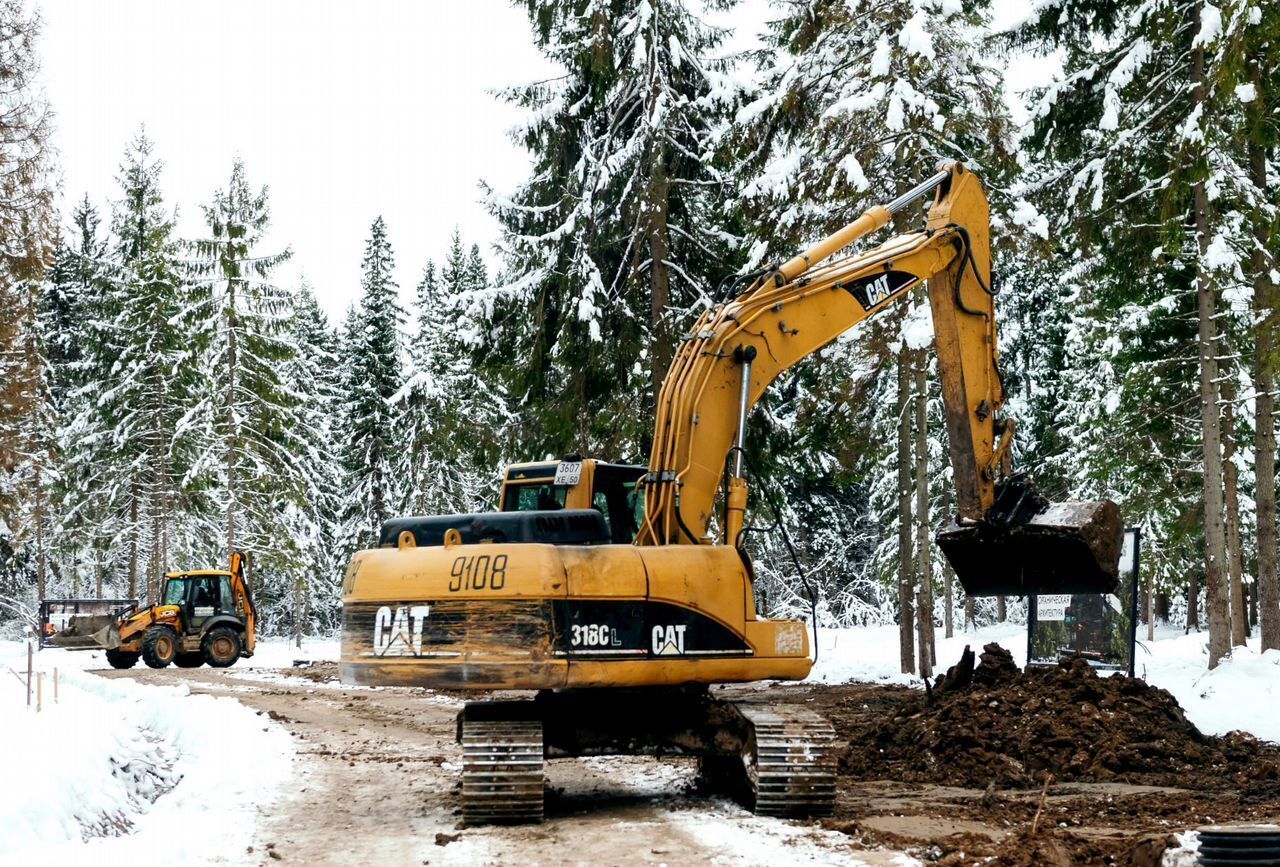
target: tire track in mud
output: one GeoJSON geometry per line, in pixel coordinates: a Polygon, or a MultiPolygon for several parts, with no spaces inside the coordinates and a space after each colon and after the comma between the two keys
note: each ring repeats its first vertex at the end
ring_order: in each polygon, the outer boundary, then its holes
{"type": "MultiPolygon", "coordinates": [[[[282,725],[296,739],[296,768],[289,787],[264,811],[252,840],[244,841],[246,863],[435,865],[468,864],[751,864],[755,863],[900,864],[889,852],[855,852],[848,837],[805,824],[753,817],[725,801],[708,801],[689,795],[694,773],[691,761],[616,757],[548,762],[548,821],[536,826],[460,828],[457,812],[458,756],[453,734],[461,699],[425,690],[346,688],[329,678],[327,665],[315,669],[135,670],[100,672],[105,677],[130,677],[146,684],[185,684],[194,692],[233,697],[282,725]]],[[[228,744],[228,761],[235,761],[234,744],[228,744]]]]}

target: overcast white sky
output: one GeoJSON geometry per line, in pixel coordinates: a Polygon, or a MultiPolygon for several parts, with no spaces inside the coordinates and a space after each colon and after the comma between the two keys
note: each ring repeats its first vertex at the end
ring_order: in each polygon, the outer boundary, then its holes
{"type": "Polygon", "coordinates": [[[479,202],[479,178],[507,190],[523,179],[529,161],[505,133],[519,115],[487,91],[553,73],[532,45],[525,15],[505,0],[455,2],[318,0],[220,0],[216,3],[167,0],[43,0],[42,74],[55,115],[65,200],[87,194],[102,207],[116,195],[116,171],[127,142],[143,123],[165,165],[163,182],[168,202],[180,206],[181,229],[188,237],[200,230],[201,205],[226,180],[235,154],[243,156],[252,183],[269,185],[275,230],[271,243],[296,252],[290,271],[305,273],[333,319],[359,294],[360,259],[371,221],[381,213],[389,225],[403,291],[411,291],[428,256],[440,257],[454,226],[487,249],[498,228],[479,202]]]}
{"type": "MultiPolygon", "coordinates": [[[[480,203],[479,179],[507,192],[526,176],[528,156],[506,136],[519,111],[495,98],[491,90],[556,74],[534,48],[524,11],[500,0],[37,0],[45,22],[41,51],[43,76],[54,112],[65,203],[88,193],[104,212],[116,192],[117,168],[127,142],[144,123],[165,166],[163,184],[169,204],[180,206],[180,232],[192,238],[201,232],[201,205],[226,180],[235,154],[243,158],[252,183],[270,187],[274,227],[269,253],[290,245],[296,254],[281,282],[305,274],[334,322],[359,295],[360,262],[370,223],[380,213],[389,225],[403,295],[411,292],[428,257],[440,258],[456,224],[467,242],[479,242],[488,257],[499,228],[480,203]]],[[[769,13],[765,0],[749,0],[724,20],[742,29],[733,47],[749,42],[769,13]]],[[[997,0],[1006,21],[1026,8],[1021,0],[997,0]]],[[[1015,77],[1021,87],[1030,82],[1025,68],[1015,77]]]]}

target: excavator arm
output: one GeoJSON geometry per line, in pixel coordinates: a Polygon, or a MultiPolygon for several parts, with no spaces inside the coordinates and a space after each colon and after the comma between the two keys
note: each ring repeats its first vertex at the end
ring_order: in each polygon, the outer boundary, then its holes
{"type": "Polygon", "coordinates": [[[1116,580],[1122,527],[1117,507],[1109,502],[1049,506],[1023,477],[1007,473],[1014,424],[1003,412],[1005,396],[999,371],[990,260],[989,207],[978,178],[954,162],[927,181],[891,203],[869,209],[853,223],[780,266],[764,270],[741,296],[708,309],[681,342],[658,398],[654,443],[645,483],[646,519],[635,541],[639,545],[710,544],[709,524],[729,459],[725,540],[737,545],[747,499],[742,456],[745,421],[750,410],[779,375],[858,324],[908,296],[910,288],[927,282],[957,501],[956,522],[937,539],[969,594],[1108,591],[1116,580]],[[934,199],[924,229],[894,236],[872,250],[836,259],[829,258],[932,192],[934,199]],[[1059,556],[1039,546],[1056,543],[1059,556]]]}

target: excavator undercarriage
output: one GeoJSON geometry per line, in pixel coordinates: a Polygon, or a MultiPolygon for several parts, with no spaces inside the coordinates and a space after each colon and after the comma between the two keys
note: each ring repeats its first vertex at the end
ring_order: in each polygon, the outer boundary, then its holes
{"type": "Polygon", "coordinates": [[[700,790],[729,796],[761,815],[792,817],[830,815],[834,804],[836,779],[835,735],[830,723],[801,706],[715,700],[705,687],[542,691],[531,701],[469,702],[458,716],[458,737],[463,749],[462,794],[463,819],[468,825],[540,821],[543,816],[543,759],[611,755],[688,756],[698,759],[700,790]]]}

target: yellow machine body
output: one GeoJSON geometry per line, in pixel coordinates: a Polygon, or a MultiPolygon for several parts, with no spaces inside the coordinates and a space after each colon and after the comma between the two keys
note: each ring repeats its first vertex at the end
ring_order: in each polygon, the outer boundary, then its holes
{"type": "Polygon", "coordinates": [[[808,633],[803,622],[761,620],[756,615],[750,581],[738,553],[730,547],[645,547],[612,544],[581,546],[522,543],[383,548],[359,552],[350,564],[343,583],[344,621],[341,674],[345,682],[478,689],[534,689],[607,686],[646,686],[804,678],[810,669],[808,633]]]}

